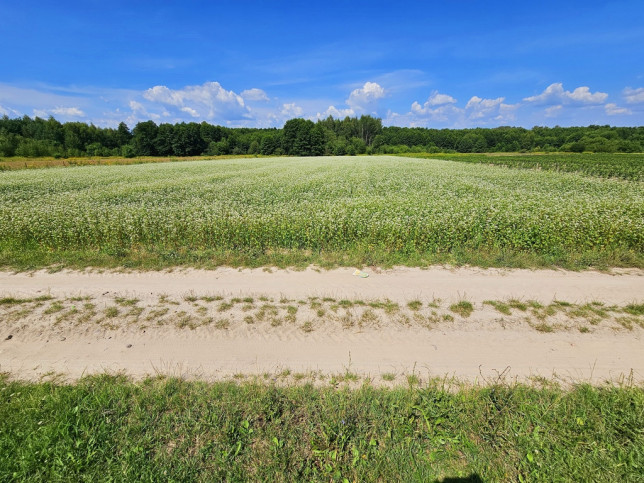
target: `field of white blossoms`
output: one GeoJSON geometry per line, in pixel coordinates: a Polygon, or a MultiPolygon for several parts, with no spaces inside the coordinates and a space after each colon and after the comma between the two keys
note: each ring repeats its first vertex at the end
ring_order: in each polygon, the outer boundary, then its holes
{"type": "Polygon", "coordinates": [[[299,260],[319,262],[327,255],[342,264],[397,263],[418,264],[445,261],[460,253],[460,262],[477,264],[477,252],[495,254],[489,263],[504,265],[502,259],[526,255],[542,264],[576,261],[641,267],[644,248],[644,182],[597,178],[581,174],[525,170],[448,161],[391,157],[324,157],[244,159],[116,166],[96,166],[4,172],[0,176],[0,247],[5,254],[0,261],[5,266],[29,253],[50,254],[33,258],[35,265],[67,260],[65,253],[103,253],[122,260],[131,259],[134,253],[174,254],[177,264],[202,261],[226,252],[234,265],[236,253],[270,262],[270,254],[298,254],[299,260]]]}

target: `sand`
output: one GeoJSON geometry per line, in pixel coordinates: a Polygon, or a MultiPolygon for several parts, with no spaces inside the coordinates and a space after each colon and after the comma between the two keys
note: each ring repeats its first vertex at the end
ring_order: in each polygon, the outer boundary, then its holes
{"type": "Polygon", "coordinates": [[[98,372],[122,372],[136,378],[160,374],[211,380],[257,376],[270,379],[285,378],[320,381],[367,379],[378,384],[401,383],[411,374],[423,380],[432,377],[452,377],[472,383],[491,383],[502,374],[505,379],[527,381],[544,377],[567,382],[644,381],[644,346],[639,317],[627,317],[619,311],[602,320],[560,312],[544,321],[524,310],[513,310],[511,315],[501,314],[483,301],[531,300],[546,305],[557,299],[579,306],[593,301],[619,307],[644,301],[644,270],[624,270],[612,273],[434,267],[429,269],[397,268],[389,270],[365,269],[370,277],[364,279],[353,276],[353,269],[322,270],[232,269],[149,272],[74,271],[19,273],[0,272],[0,296],[27,299],[48,295],[52,300],[0,306],[0,370],[17,378],[34,380],[55,375],[71,380],[98,372]],[[449,306],[462,300],[472,302],[474,310],[469,316],[455,314],[449,306]],[[411,310],[407,303],[417,299],[423,308],[411,310]],[[340,304],[340,300],[351,301],[351,308],[340,304]],[[237,299],[253,298],[252,304],[237,299]]]}

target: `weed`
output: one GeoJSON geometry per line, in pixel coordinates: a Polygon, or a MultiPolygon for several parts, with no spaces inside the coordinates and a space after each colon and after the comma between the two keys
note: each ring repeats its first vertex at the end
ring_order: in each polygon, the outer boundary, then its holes
{"type": "Polygon", "coordinates": [[[64,305],[59,301],[55,301],[50,304],[50,305],[43,313],[47,315],[59,312],[63,310],[64,309],[64,305]]]}
{"type": "Polygon", "coordinates": [[[482,303],[485,305],[489,305],[496,309],[496,310],[502,314],[507,315],[511,315],[511,309],[510,305],[502,302],[489,300],[486,300],[482,303]]]}
{"type": "Polygon", "coordinates": [[[164,308],[153,310],[148,314],[145,320],[150,321],[157,319],[164,316],[165,315],[169,312],[169,308],[165,307],[164,308]]]}
{"type": "Polygon", "coordinates": [[[534,325],[534,329],[540,332],[547,333],[555,332],[554,331],[554,327],[551,325],[544,322],[541,323],[536,325],[534,325]]]}
{"type": "Polygon", "coordinates": [[[199,306],[196,311],[199,315],[204,316],[207,314],[208,310],[208,308],[204,306],[199,306]]]}
{"type": "Polygon", "coordinates": [[[472,303],[466,300],[462,300],[457,303],[453,304],[449,307],[451,311],[465,318],[469,317],[473,313],[474,307],[472,303]]]}
{"type": "Polygon", "coordinates": [[[108,306],[104,311],[104,313],[105,317],[110,318],[114,318],[118,316],[119,315],[119,311],[118,307],[114,306],[108,306]]]}
{"type": "Polygon", "coordinates": [[[379,318],[375,312],[371,309],[367,309],[362,313],[360,317],[359,322],[361,326],[364,324],[373,324],[379,322],[379,318]]]}
{"type": "Polygon", "coordinates": [[[421,309],[422,307],[422,302],[419,300],[408,301],[407,306],[408,308],[414,311],[417,311],[421,309]]]}
{"type": "Polygon", "coordinates": [[[638,315],[636,316],[644,315],[644,303],[640,304],[631,303],[631,304],[626,305],[623,309],[624,312],[629,314],[632,315],[638,315]]]}
{"type": "Polygon", "coordinates": [[[230,302],[221,302],[218,307],[218,311],[221,312],[225,312],[233,308],[234,304],[230,302]]]}
{"type": "Polygon", "coordinates": [[[528,304],[517,299],[510,299],[508,302],[509,307],[525,312],[528,308],[528,304]]]}
{"type": "Polygon", "coordinates": [[[420,380],[418,376],[415,374],[408,374],[406,378],[409,386],[416,386],[420,384],[420,380]]]}

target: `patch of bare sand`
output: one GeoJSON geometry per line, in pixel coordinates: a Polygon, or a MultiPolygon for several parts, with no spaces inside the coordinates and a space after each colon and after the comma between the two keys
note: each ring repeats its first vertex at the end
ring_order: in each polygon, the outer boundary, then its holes
{"type": "Polygon", "coordinates": [[[214,380],[249,374],[355,374],[381,382],[392,377],[401,382],[411,373],[424,377],[452,376],[475,383],[493,380],[501,373],[520,380],[541,377],[597,383],[626,376],[637,382],[644,381],[644,347],[639,319],[630,319],[618,311],[598,320],[590,313],[581,317],[562,312],[546,316],[521,309],[504,316],[482,301],[532,300],[547,304],[558,299],[578,304],[599,300],[607,306],[641,302],[644,291],[644,272],[633,269],[617,275],[594,272],[460,269],[431,268],[427,270],[401,268],[371,272],[368,279],[355,278],[349,268],[329,271],[236,270],[112,273],[71,272],[20,274],[0,273],[0,296],[28,299],[48,294],[52,299],[38,302],[7,304],[0,314],[0,369],[20,378],[35,379],[54,373],[73,379],[95,372],[122,371],[134,377],[163,374],[214,380]],[[449,307],[464,298],[472,303],[475,311],[468,317],[456,314],[449,307]],[[420,301],[421,309],[407,307],[409,301],[420,301]]]}

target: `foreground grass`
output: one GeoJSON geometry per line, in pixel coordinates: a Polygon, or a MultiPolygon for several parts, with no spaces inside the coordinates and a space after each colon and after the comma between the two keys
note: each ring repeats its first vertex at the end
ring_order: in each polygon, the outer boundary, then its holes
{"type": "Polygon", "coordinates": [[[440,481],[444,478],[469,478],[473,481],[638,481],[644,471],[644,389],[635,386],[594,388],[583,384],[568,391],[548,384],[540,389],[519,385],[466,388],[447,387],[436,381],[424,388],[378,389],[368,386],[355,390],[299,385],[288,387],[251,383],[222,383],[210,384],[172,379],[150,379],[136,384],[122,377],[102,376],[83,379],[75,385],[0,381],[0,480],[211,480],[402,481],[440,481]]]}

